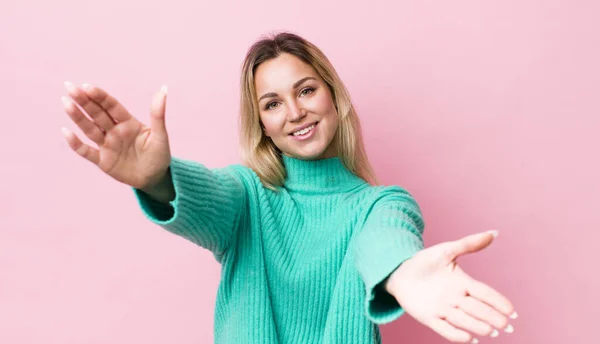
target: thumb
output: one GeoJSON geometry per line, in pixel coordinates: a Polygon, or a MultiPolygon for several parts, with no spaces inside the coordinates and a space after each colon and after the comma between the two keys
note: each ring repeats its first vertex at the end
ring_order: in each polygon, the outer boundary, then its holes
{"type": "Polygon", "coordinates": [[[163,85],[160,91],[155,94],[152,103],[151,107],[150,126],[153,133],[160,136],[167,137],[167,134],[165,120],[166,105],[167,91],[167,86],[163,85]]]}
{"type": "Polygon", "coordinates": [[[451,261],[459,257],[459,256],[479,251],[485,248],[490,245],[498,234],[498,232],[494,230],[470,235],[456,241],[454,241],[449,251],[451,261]]]}

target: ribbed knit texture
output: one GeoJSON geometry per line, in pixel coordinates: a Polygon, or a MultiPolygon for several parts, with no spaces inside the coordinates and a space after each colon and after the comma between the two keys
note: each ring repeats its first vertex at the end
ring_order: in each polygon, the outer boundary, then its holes
{"type": "Polygon", "coordinates": [[[177,197],[169,205],[156,202],[140,190],[133,190],[146,217],[167,230],[211,251],[223,268],[216,301],[214,331],[215,343],[231,344],[298,343],[381,343],[378,325],[395,320],[404,313],[393,297],[381,288],[381,282],[404,261],[423,248],[422,235],[424,224],[419,207],[407,190],[397,186],[371,186],[345,168],[339,158],[305,161],[283,156],[287,174],[285,185],[276,192],[264,187],[255,172],[239,164],[217,169],[209,169],[200,164],[173,157],[170,168],[177,197]]]}

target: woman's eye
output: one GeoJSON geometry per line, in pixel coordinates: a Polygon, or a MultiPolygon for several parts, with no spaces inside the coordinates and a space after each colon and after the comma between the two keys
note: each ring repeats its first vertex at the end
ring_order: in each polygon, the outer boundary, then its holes
{"type": "Polygon", "coordinates": [[[278,103],[276,102],[271,102],[267,104],[265,108],[267,110],[274,108],[271,106],[278,103]]]}
{"type": "MultiPolygon", "coordinates": [[[[311,87],[307,87],[300,92],[302,96],[303,95],[307,95],[313,93],[315,89],[311,87]]],[[[273,102],[269,102],[265,107],[265,110],[269,110],[274,109],[278,103],[279,102],[274,101],[273,102]]]]}
{"type": "Polygon", "coordinates": [[[311,93],[315,90],[311,87],[308,87],[304,89],[301,92],[301,94],[306,95],[311,93]]]}

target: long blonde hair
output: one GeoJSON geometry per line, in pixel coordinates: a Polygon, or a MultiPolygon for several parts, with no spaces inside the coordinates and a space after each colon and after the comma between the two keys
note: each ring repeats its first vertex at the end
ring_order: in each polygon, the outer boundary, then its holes
{"type": "Polygon", "coordinates": [[[330,89],[339,118],[338,129],[333,140],[337,140],[338,156],[346,168],[370,184],[376,184],[377,180],[365,151],[359,119],[351,102],[349,94],[334,68],[322,51],[310,42],[295,34],[288,32],[282,32],[271,36],[263,37],[251,46],[244,60],[241,76],[240,109],[240,136],[243,162],[255,171],[265,186],[274,190],[283,185],[286,174],[280,151],[269,137],[264,134],[261,126],[254,78],[257,67],[265,61],[276,58],[282,53],[292,54],[313,67],[330,89]]]}

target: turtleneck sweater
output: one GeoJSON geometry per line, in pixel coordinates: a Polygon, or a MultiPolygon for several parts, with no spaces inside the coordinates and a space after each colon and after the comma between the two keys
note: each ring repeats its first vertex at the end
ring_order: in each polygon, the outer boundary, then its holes
{"type": "Polygon", "coordinates": [[[393,321],[404,313],[402,307],[382,286],[387,277],[404,261],[423,248],[422,236],[424,225],[419,206],[407,190],[399,186],[372,186],[348,170],[338,157],[309,161],[283,156],[282,160],[286,171],[285,185],[274,190],[265,187],[252,169],[238,164],[220,168],[210,168],[195,162],[173,157],[169,166],[176,197],[167,204],[156,201],[141,190],[133,189],[143,214],[155,224],[210,251],[222,267],[214,313],[214,342],[220,344],[252,344],[381,343],[379,325],[393,321]]]}

